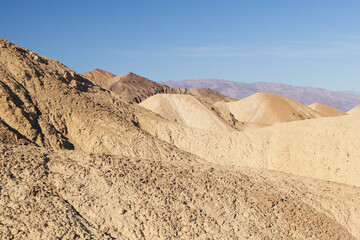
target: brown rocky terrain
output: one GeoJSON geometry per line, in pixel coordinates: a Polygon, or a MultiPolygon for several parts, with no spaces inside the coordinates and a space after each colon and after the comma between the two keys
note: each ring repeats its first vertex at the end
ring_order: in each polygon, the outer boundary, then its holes
{"type": "Polygon", "coordinates": [[[133,73],[130,73],[124,76],[122,75],[117,76],[113,74],[100,69],[96,69],[90,72],[82,73],[81,76],[99,85],[105,89],[109,90],[119,95],[123,98],[135,103],[139,103],[149,97],[149,91],[151,96],[158,94],[185,94],[192,95],[199,98],[203,101],[210,103],[213,103],[219,101],[230,101],[235,100],[229,97],[223,95],[210,89],[202,89],[204,88],[197,89],[175,88],[170,88],[169,86],[155,82],[144,77],[142,77],[133,73]]]}
{"type": "Polygon", "coordinates": [[[116,75],[109,72],[105,71],[101,69],[95,69],[92,71],[80,74],[83,77],[99,84],[100,85],[104,85],[107,80],[112,78],[116,76],[116,75]]]}
{"type": "Polygon", "coordinates": [[[276,126],[239,132],[229,132],[191,128],[181,123],[168,120],[136,104],[130,104],[127,99],[92,83],[57,61],[37,54],[0,38],[0,180],[0,239],[284,239],[358,239],[360,235],[360,188],[358,184],[359,168],[359,118],[349,116],[316,119],[280,124],[276,126]]]}
{"type": "MultiPolygon", "coordinates": [[[[123,77],[122,75],[116,76],[110,73],[111,78],[107,77],[110,74],[102,74],[95,78],[89,77],[97,74],[100,71],[96,69],[94,71],[81,74],[83,77],[87,78],[105,89],[110,90],[119,95],[124,99],[134,102],[138,103],[149,97],[148,92],[150,91],[151,95],[153,95],[158,91],[162,89],[165,91],[170,92],[170,88],[165,85],[157,83],[146,78],[140,76],[133,73],[129,73],[123,77]]],[[[100,69],[101,73],[108,73],[100,69]]]]}
{"type": "Polygon", "coordinates": [[[325,89],[317,88],[293,86],[279,83],[259,82],[252,83],[236,82],[220,79],[190,79],[182,81],[170,81],[160,82],[175,88],[210,88],[222,94],[233,98],[240,99],[246,98],[256,93],[263,92],[273,93],[287,97],[306,105],[316,102],[320,102],[340,110],[343,111],[347,111],[360,103],[360,94],[352,92],[333,91],[329,91],[325,89]]]}

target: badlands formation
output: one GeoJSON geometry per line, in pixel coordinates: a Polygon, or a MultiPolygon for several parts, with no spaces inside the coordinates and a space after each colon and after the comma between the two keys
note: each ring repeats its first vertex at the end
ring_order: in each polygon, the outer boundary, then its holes
{"type": "MultiPolygon", "coordinates": [[[[229,104],[207,92],[207,98],[182,94],[160,94],[148,98],[139,105],[128,99],[130,91],[144,92],[135,88],[117,88],[117,93],[103,87],[109,76],[105,76],[102,83],[96,83],[92,76],[80,75],[55,60],[42,56],[0,38],[0,239],[360,239],[360,141],[360,118],[350,115],[325,117],[320,111],[298,105],[289,100],[274,96],[283,104],[275,118],[265,109],[260,112],[253,109],[254,117],[240,119],[240,101],[229,104]],[[247,126],[245,121],[255,122],[253,127],[247,126]],[[214,100],[222,101],[220,107],[214,100]]],[[[136,82],[140,77],[129,74],[126,81],[126,86],[136,82]]]]}

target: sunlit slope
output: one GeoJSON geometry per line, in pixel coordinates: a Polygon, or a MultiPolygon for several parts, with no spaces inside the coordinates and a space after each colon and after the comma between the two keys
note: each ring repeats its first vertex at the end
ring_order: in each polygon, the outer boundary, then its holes
{"type": "Polygon", "coordinates": [[[356,116],[360,116],[360,105],[357,106],[347,112],[348,114],[356,116]]]}
{"type": "Polygon", "coordinates": [[[324,116],[322,114],[312,109],[307,106],[288,98],[276,94],[268,93],[257,93],[246,98],[232,102],[220,102],[213,104],[219,108],[223,108],[232,113],[238,121],[250,124],[256,124],[260,126],[269,126],[278,123],[280,123],[315,118],[324,116]]]}
{"type": "Polygon", "coordinates": [[[328,105],[317,102],[310,105],[307,105],[311,108],[317,111],[326,116],[330,117],[337,116],[341,116],[346,115],[348,114],[342,111],[332,107],[328,105]]]}
{"type": "Polygon", "coordinates": [[[236,131],[229,126],[228,126],[227,122],[220,118],[212,111],[201,103],[194,97],[189,95],[179,94],[160,94],[151,97],[140,103],[140,107],[141,106],[150,110],[171,121],[181,123],[189,127],[201,129],[210,129],[222,131],[236,131]]]}
{"type": "Polygon", "coordinates": [[[157,119],[143,121],[139,117],[142,128],[168,142],[174,143],[177,147],[195,154],[209,161],[224,165],[244,166],[269,169],[303,176],[311,177],[353,185],[360,186],[360,119],[350,116],[340,116],[342,117],[322,118],[279,124],[271,127],[255,129],[232,133],[208,131],[186,128],[182,125],[168,122],[157,119]]]}

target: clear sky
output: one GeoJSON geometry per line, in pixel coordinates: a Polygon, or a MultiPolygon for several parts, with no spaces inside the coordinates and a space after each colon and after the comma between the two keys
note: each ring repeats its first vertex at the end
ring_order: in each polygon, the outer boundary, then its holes
{"type": "Polygon", "coordinates": [[[112,1],[108,0],[96,1],[88,0],[36,1],[2,0],[0,6],[0,36],[15,43],[39,53],[58,60],[79,73],[99,68],[121,75],[133,72],[156,81],[181,80],[192,78],[220,78],[234,81],[253,82],[276,82],[294,85],[319,87],[334,90],[351,90],[360,92],[360,1],[354,0],[239,0],[235,1],[191,0],[146,0],[112,1]]]}

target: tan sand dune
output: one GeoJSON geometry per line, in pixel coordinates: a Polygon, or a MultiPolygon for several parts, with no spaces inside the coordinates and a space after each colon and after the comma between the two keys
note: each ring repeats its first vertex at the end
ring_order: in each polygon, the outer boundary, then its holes
{"type": "Polygon", "coordinates": [[[224,111],[231,112],[238,121],[248,124],[253,124],[256,126],[269,126],[278,123],[309,119],[323,116],[322,114],[302,104],[288,98],[276,94],[268,93],[257,93],[246,98],[233,102],[228,102],[226,103],[220,102],[213,104],[224,111]]]}
{"type": "Polygon", "coordinates": [[[0,239],[297,239],[355,239],[360,237],[360,188],[311,178],[312,177],[356,185],[353,181],[359,176],[359,119],[351,116],[318,119],[281,124],[273,127],[232,133],[222,131],[191,128],[168,120],[136,104],[130,104],[122,98],[90,82],[55,60],[34,53],[0,38],[0,188],[0,239]],[[301,177],[262,169],[252,169],[238,166],[251,166],[278,170],[305,176],[301,177]],[[30,144],[38,147],[21,145],[30,144]]]}
{"type": "Polygon", "coordinates": [[[328,105],[317,102],[310,105],[307,105],[311,108],[319,112],[324,115],[329,117],[340,116],[346,115],[348,114],[342,111],[332,107],[328,105]]]}
{"type": "Polygon", "coordinates": [[[353,108],[347,112],[348,114],[356,116],[360,116],[360,105],[357,106],[353,108]]]}
{"type": "Polygon", "coordinates": [[[227,122],[220,118],[212,111],[201,103],[194,97],[189,95],[179,94],[160,94],[151,97],[140,103],[140,107],[141,106],[154,112],[171,121],[181,123],[185,125],[193,128],[204,129],[211,129],[221,131],[225,131],[230,132],[235,130],[229,126],[227,122]]]}

